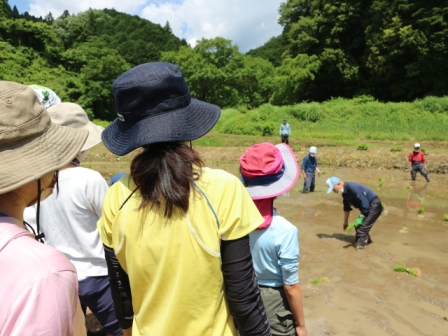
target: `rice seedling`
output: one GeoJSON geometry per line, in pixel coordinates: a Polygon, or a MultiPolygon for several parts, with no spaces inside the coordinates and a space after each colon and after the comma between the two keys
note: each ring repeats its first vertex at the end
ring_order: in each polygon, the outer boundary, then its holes
{"type": "Polygon", "coordinates": [[[357,147],[358,150],[366,150],[368,149],[368,145],[366,144],[359,144],[357,147]]]}
{"type": "Polygon", "coordinates": [[[417,214],[419,215],[423,215],[424,211],[424,207],[422,206],[420,206],[417,210],[417,214]]]}
{"type": "Polygon", "coordinates": [[[402,151],[403,150],[401,146],[395,146],[391,148],[391,151],[402,151]]]}
{"type": "Polygon", "coordinates": [[[309,282],[313,285],[319,284],[320,283],[327,282],[330,280],[326,277],[321,277],[323,278],[314,278],[309,282]]]}
{"type": "Polygon", "coordinates": [[[421,272],[419,268],[407,268],[404,264],[402,265],[398,265],[394,267],[394,270],[395,272],[408,273],[409,275],[418,277],[421,276],[421,272]]]}
{"type": "Polygon", "coordinates": [[[346,233],[348,234],[352,231],[357,227],[357,222],[356,220],[354,221],[348,225],[346,229],[345,230],[346,233]]]}
{"type": "Polygon", "coordinates": [[[448,214],[444,214],[444,218],[443,216],[444,221],[448,221],[448,214]]]}
{"type": "Polygon", "coordinates": [[[403,228],[398,231],[401,233],[409,233],[409,231],[408,227],[404,226],[403,228]]]}

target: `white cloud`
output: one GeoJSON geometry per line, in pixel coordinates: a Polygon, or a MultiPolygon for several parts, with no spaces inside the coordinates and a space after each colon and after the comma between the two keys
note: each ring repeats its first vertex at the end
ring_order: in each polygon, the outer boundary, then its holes
{"type": "MultiPolygon", "coordinates": [[[[118,11],[140,16],[163,26],[168,21],[175,35],[193,45],[202,38],[210,39],[219,36],[230,40],[239,47],[240,51],[244,52],[262,45],[273,36],[281,35],[282,28],[278,23],[278,10],[283,0],[165,0],[157,0],[153,1],[143,0],[77,0],[73,1],[59,0],[30,0],[30,15],[45,17],[50,12],[56,17],[60,16],[64,10],[68,10],[71,14],[91,9],[113,8],[118,11]]],[[[10,0],[10,4],[14,4],[14,0],[10,0]]]]}
{"type": "Polygon", "coordinates": [[[153,22],[163,25],[168,21],[175,35],[186,39],[189,43],[193,44],[202,38],[210,39],[219,36],[229,39],[239,46],[240,51],[244,52],[262,45],[270,38],[281,34],[282,28],[278,24],[278,10],[282,1],[277,0],[186,0],[179,4],[167,3],[150,4],[142,10],[141,16],[153,22]]]}

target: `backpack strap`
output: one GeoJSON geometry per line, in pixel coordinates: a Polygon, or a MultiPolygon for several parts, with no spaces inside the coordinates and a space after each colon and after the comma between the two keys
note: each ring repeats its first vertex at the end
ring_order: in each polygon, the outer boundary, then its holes
{"type": "Polygon", "coordinates": [[[209,207],[213,214],[215,218],[218,229],[220,228],[220,225],[218,217],[215,210],[210,201],[205,193],[199,186],[197,183],[194,183],[196,187],[205,198],[207,202],[209,207]]]}

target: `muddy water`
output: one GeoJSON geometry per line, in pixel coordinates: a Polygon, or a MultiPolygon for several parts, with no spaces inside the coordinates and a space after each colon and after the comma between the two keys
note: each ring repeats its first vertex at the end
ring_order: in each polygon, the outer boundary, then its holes
{"type": "MultiPolygon", "coordinates": [[[[303,179],[299,181],[286,197],[279,197],[275,203],[278,211],[299,228],[301,253],[299,274],[304,298],[306,321],[310,336],[333,335],[373,336],[388,335],[410,336],[415,335],[448,335],[448,222],[444,221],[444,214],[448,214],[448,175],[430,174],[431,182],[427,183],[420,175],[415,182],[411,181],[409,173],[397,171],[342,169],[322,169],[327,173],[318,178],[315,193],[301,194],[303,179]],[[326,194],[325,180],[334,174],[345,180],[364,184],[377,192],[386,210],[371,229],[372,243],[364,250],[356,251],[354,247],[354,234],[347,235],[342,228],[343,219],[342,196],[335,194],[326,194]],[[400,264],[421,270],[421,277],[413,277],[405,273],[394,272],[393,268],[400,264]],[[326,277],[330,280],[324,283],[311,284],[311,280],[326,277]],[[423,205],[423,215],[418,216],[417,209],[423,205]]],[[[232,165],[219,167],[235,174],[237,168],[232,165]]],[[[359,213],[355,208],[349,221],[356,218],[359,213]]]]}

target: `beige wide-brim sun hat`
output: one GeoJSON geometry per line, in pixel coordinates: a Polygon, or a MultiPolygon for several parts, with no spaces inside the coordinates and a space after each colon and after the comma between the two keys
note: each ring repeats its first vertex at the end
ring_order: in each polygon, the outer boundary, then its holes
{"type": "Polygon", "coordinates": [[[74,103],[65,102],[52,106],[48,108],[48,112],[51,118],[52,122],[62,126],[66,126],[71,128],[84,129],[88,130],[89,134],[87,139],[81,150],[82,151],[88,150],[101,142],[101,134],[104,128],[93,123],[89,119],[87,114],[81,106],[74,103]]]}
{"type": "Polygon", "coordinates": [[[88,131],[60,126],[52,123],[48,112],[40,102],[38,97],[34,90],[24,85],[14,82],[0,81],[0,194],[6,193],[16,189],[49,173],[66,166],[81,150],[88,135],[88,131]]]}

